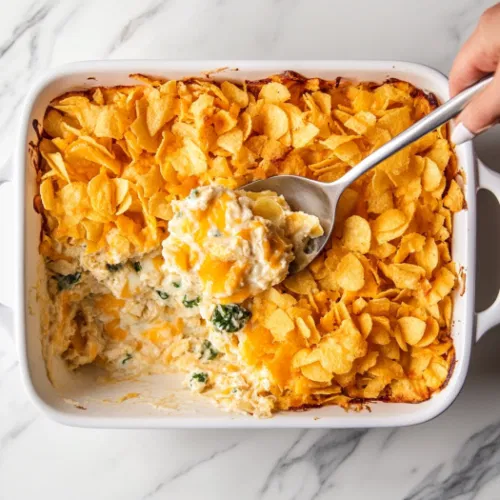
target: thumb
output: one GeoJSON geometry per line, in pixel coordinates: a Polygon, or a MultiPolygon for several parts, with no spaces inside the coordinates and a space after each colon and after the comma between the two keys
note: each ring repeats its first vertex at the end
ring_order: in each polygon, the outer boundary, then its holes
{"type": "Polygon", "coordinates": [[[453,132],[451,139],[457,145],[471,139],[476,135],[483,132],[497,123],[500,119],[500,71],[497,69],[496,75],[491,83],[481,93],[474,97],[471,101],[456,119],[457,125],[453,132]]]}

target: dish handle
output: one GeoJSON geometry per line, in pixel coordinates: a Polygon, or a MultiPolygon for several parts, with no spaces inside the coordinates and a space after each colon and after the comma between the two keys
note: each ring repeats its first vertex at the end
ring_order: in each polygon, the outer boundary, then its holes
{"type": "MultiPolygon", "coordinates": [[[[12,165],[13,161],[10,157],[3,165],[0,165],[0,214],[12,215],[12,208],[7,206],[12,203],[12,195],[6,191],[12,191],[12,165]]],[[[0,335],[3,330],[12,337],[13,329],[13,310],[7,303],[5,298],[9,296],[7,290],[0,289],[0,335]]],[[[0,245],[0,263],[9,261],[4,255],[8,250],[9,245],[0,245]]],[[[7,228],[5,226],[8,222],[6,216],[3,221],[0,221],[0,234],[5,235],[7,228]]],[[[0,282],[0,286],[7,281],[3,279],[0,282]]]]}
{"type": "MultiPolygon", "coordinates": [[[[491,305],[486,309],[480,312],[476,313],[476,342],[489,330],[500,323],[500,291],[499,294],[491,305]]],[[[483,162],[478,159],[477,161],[478,169],[478,189],[488,189],[496,198],[500,204],[500,174],[487,167],[483,162]]]]}

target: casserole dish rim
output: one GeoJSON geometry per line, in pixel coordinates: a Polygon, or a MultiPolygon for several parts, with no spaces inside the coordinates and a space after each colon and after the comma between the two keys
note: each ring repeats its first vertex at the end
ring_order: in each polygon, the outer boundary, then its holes
{"type": "MultiPolygon", "coordinates": [[[[296,412],[285,412],[270,419],[236,418],[230,413],[225,413],[218,417],[185,419],[181,417],[160,415],[147,417],[107,416],[93,416],[80,412],[63,411],[50,404],[39,393],[33,382],[27,345],[28,333],[26,329],[27,299],[25,261],[27,257],[25,230],[27,202],[25,181],[28,159],[27,137],[31,126],[33,109],[42,92],[52,85],[68,77],[81,76],[84,88],[103,84],[96,81],[94,75],[143,73],[154,76],[169,73],[181,72],[186,77],[202,73],[205,68],[237,68],[242,73],[240,78],[246,78],[245,71],[261,72],[267,76],[287,69],[320,77],[325,71],[336,72],[337,76],[345,74],[359,74],[359,79],[363,79],[363,73],[376,72],[404,79],[404,73],[414,77],[419,75],[435,82],[436,87],[441,86],[441,93],[447,99],[447,78],[440,72],[424,65],[395,61],[344,61],[340,60],[322,61],[206,61],[119,60],[115,61],[91,61],[67,64],[47,71],[32,88],[27,97],[22,111],[13,177],[19,226],[15,255],[23,259],[16,263],[16,281],[14,305],[14,321],[23,382],[33,402],[52,418],[64,424],[91,427],[121,428],[216,427],[305,427],[345,428],[397,426],[411,425],[427,421],[442,413],[455,400],[463,385],[468,368],[476,321],[474,311],[475,279],[476,191],[480,186],[477,168],[487,168],[478,163],[470,142],[460,146],[460,156],[467,172],[466,195],[467,206],[465,217],[466,221],[467,285],[465,296],[465,324],[460,327],[464,337],[464,349],[458,365],[450,377],[450,384],[436,398],[414,405],[422,408],[408,413],[380,416],[372,414],[365,418],[360,419],[346,413],[343,417],[327,416],[316,419],[310,417],[308,410],[299,416],[296,412]]],[[[488,313],[497,324],[500,320],[491,310],[495,303],[483,314],[484,320],[478,336],[484,333],[487,320],[484,314],[488,313]]],[[[391,406],[410,405],[409,403],[390,403],[391,406]]],[[[390,404],[379,402],[372,405],[390,404]]]]}

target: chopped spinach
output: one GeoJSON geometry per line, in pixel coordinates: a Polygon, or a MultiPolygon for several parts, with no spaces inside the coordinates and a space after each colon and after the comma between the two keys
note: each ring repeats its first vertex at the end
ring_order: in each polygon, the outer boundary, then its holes
{"type": "Polygon", "coordinates": [[[109,272],[116,272],[122,269],[123,267],[123,263],[113,264],[106,263],[106,267],[109,272]]]}
{"type": "Polygon", "coordinates": [[[304,248],[304,253],[308,255],[313,253],[316,251],[317,247],[317,240],[315,239],[310,238],[307,242],[304,248]]]}
{"type": "Polygon", "coordinates": [[[173,282],[172,284],[175,288],[179,288],[181,287],[181,283],[179,282],[173,282]]]}
{"type": "Polygon", "coordinates": [[[214,359],[218,356],[219,352],[213,345],[209,340],[204,340],[201,347],[201,354],[200,359],[207,361],[210,361],[214,359]]]}
{"type": "Polygon", "coordinates": [[[132,354],[128,353],[127,353],[125,357],[122,361],[121,364],[123,365],[133,357],[132,354]]]}
{"type": "Polygon", "coordinates": [[[197,197],[199,193],[199,190],[195,188],[196,189],[192,189],[188,197],[191,199],[193,199],[197,197]]]}
{"type": "Polygon", "coordinates": [[[242,329],[250,318],[251,316],[251,312],[244,308],[236,304],[229,304],[227,305],[217,305],[215,308],[211,318],[213,324],[217,330],[233,333],[242,329]]]}
{"type": "Polygon", "coordinates": [[[195,372],[197,373],[193,373],[191,377],[192,380],[195,380],[201,383],[206,383],[208,380],[208,374],[205,372],[195,372]]]}
{"type": "Polygon", "coordinates": [[[161,299],[166,300],[170,297],[169,296],[166,292],[160,290],[156,290],[156,292],[159,296],[161,299]]]}
{"type": "Polygon", "coordinates": [[[199,296],[191,300],[188,300],[186,295],[185,294],[182,300],[183,305],[187,308],[192,308],[196,306],[200,303],[201,299],[199,296]]]}
{"type": "Polygon", "coordinates": [[[140,272],[142,270],[142,266],[140,262],[136,261],[131,263],[133,268],[136,272],[140,272]]]}
{"type": "Polygon", "coordinates": [[[75,272],[77,273],[65,275],[57,274],[54,278],[57,282],[59,291],[71,288],[74,285],[80,280],[81,276],[81,272],[75,272]]]}

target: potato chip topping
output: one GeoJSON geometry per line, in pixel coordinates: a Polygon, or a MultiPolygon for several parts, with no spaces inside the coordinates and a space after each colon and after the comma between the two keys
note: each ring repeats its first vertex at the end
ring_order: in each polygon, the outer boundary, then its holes
{"type": "Polygon", "coordinates": [[[42,160],[37,171],[43,227],[40,252],[45,261],[47,298],[42,319],[42,342],[50,373],[52,356],[62,357],[73,370],[91,362],[106,369],[114,379],[177,370],[187,373],[186,385],[227,409],[267,418],[275,411],[328,404],[358,409],[367,401],[421,402],[445,385],[456,355],[451,337],[452,295],[458,280],[450,246],[454,213],[464,208],[462,183],[445,125],[386,160],[346,189],[338,204],[334,232],[328,246],[304,271],[284,278],[295,253],[306,250],[307,241],[322,234],[316,217],[291,211],[283,198],[273,193],[246,193],[236,189],[251,181],[279,174],[294,174],[325,182],[336,181],[359,161],[432,110],[436,101],[409,83],[393,80],[381,84],[311,79],[289,72],[256,82],[233,83],[198,79],[163,81],[134,74],[141,84],[128,87],[96,88],[55,98],[46,112],[39,149],[42,160]]]}

